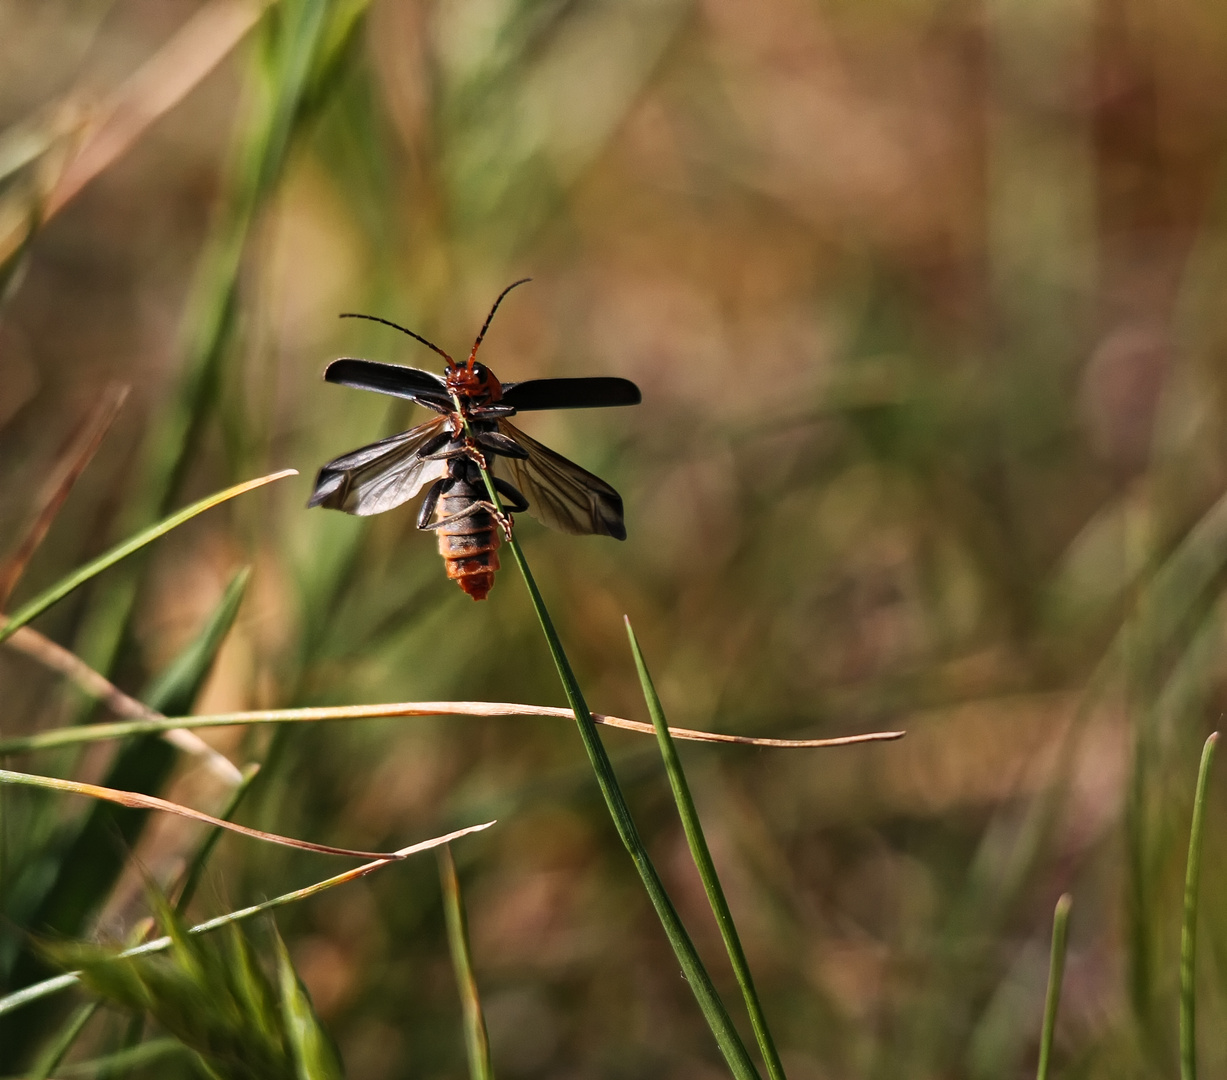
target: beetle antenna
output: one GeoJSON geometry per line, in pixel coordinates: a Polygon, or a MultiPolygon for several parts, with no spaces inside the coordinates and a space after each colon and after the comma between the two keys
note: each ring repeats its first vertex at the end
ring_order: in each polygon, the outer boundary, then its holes
{"type": "Polygon", "coordinates": [[[525,278],[516,281],[504,288],[495,301],[476,339],[470,354],[467,365],[471,372],[478,349],[481,344],[495,314],[502,301],[511,290],[533,279],[525,278]]]}
{"type": "Polygon", "coordinates": [[[357,318],[376,322],[396,329],[415,339],[428,347],[446,360],[449,366],[453,368],[457,366],[451,356],[433,343],[422,336],[392,321],[376,316],[357,313],[342,313],[339,318],[357,318]]]}

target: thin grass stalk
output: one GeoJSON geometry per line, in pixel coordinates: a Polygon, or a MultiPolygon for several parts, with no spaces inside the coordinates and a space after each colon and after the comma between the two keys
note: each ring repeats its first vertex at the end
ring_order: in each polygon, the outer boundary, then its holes
{"type": "MultiPolygon", "coordinates": [[[[263,902],[219,916],[189,928],[187,932],[193,934],[205,933],[252,918],[271,910],[306,899],[340,885],[361,878],[410,856],[486,829],[496,823],[490,821],[471,826],[400,849],[393,853],[394,857],[377,859],[300,889],[289,892],[263,902]]],[[[0,998],[0,1017],[80,982],[78,973],[73,972],[38,982],[0,998]]],[[[116,956],[121,959],[164,951],[172,945],[171,936],[164,936],[125,950],[116,956]]]]}
{"type": "Polygon", "coordinates": [[[1210,772],[1218,739],[1218,732],[1214,732],[1206,739],[1201,756],[1191,826],[1184,896],[1180,962],[1180,1030],[1179,1035],[1181,1080],[1196,1080],[1196,1035],[1195,1022],[1196,970],[1195,966],[1199,887],[1205,816],[1210,772]]]}
{"type": "Polygon", "coordinates": [[[1047,1080],[1049,1074],[1050,1058],[1063,978],[1067,946],[1068,919],[1072,903],[1071,894],[1063,894],[1055,905],[1048,984],[1046,994],[1037,1071],[1037,1080],[1047,1080]]]}
{"type": "MultiPolygon", "coordinates": [[[[637,829],[611,763],[546,606],[517,539],[509,530],[505,538],[524,580],[597,781],[617,831],[636,868],[653,907],[724,1058],[737,1080],[762,1080],[736,1030],[664,886],[637,829]]],[[[502,515],[502,503],[484,461],[480,469],[490,501],[502,515]]],[[[458,399],[454,404],[458,415],[464,416],[458,399]]],[[[465,418],[465,430],[471,441],[473,435],[465,418]]]]}
{"type": "MultiPolygon", "coordinates": [[[[351,706],[291,708],[171,717],[156,715],[143,719],[61,727],[29,735],[0,739],[0,755],[26,753],[150,734],[219,727],[320,722],[327,721],[438,716],[574,718],[570,709],[502,702],[443,701],[439,702],[401,702],[351,706]]],[[[813,749],[898,739],[904,732],[875,732],[829,739],[805,740],[764,739],[671,727],[670,734],[675,739],[721,744],[786,749],[813,749]]],[[[594,723],[645,734],[655,734],[651,724],[599,713],[591,714],[594,723]]]]}
{"type": "Polygon", "coordinates": [[[487,1031],[478,988],[473,970],[467,924],[467,916],[450,845],[441,845],[437,851],[449,946],[463,1012],[466,1050],[471,1080],[494,1080],[487,1031]]]}
{"type": "Polygon", "coordinates": [[[660,700],[630,622],[626,618],[625,623],[639,678],[688,844],[740,988],[762,1057],[771,1080],[785,1080],[785,1073],[769,1028],[735,924],[714,864],[676,747],[670,733],[660,700]]]}

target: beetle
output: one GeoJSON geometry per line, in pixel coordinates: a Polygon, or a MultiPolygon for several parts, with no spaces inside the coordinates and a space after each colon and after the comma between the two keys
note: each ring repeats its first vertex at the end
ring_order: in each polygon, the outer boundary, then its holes
{"type": "Polygon", "coordinates": [[[630,380],[615,377],[553,378],[503,383],[475,358],[497,309],[509,292],[530,278],[509,284],[496,299],[465,362],[460,363],[423,336],[381,317],[349,313],[342,316],[368,319],[395,328],[430,348],[447,362],[442,377],[421,369],[355,358],[339,358],[326,367],[325,381],[411,400],[437,413],[433,419],[334,459],[320,468],[308,506],[335,509],[363,517],[391,510],[426,490],[417,518],[418,529],[436,532],[447,575],[475,600],[486,599],[498,568],[499,531],[510,533],[512,514],[526,511],[548,526],[569,534],[597,534],[625,540],[622,498],[611,485],[518,430],[508,419],[521,411],[634,405],[641,402],[640,389],[630,380]],[[501,512],[488,497],[480,470],[487,466],[506,512],[501,512]]]}

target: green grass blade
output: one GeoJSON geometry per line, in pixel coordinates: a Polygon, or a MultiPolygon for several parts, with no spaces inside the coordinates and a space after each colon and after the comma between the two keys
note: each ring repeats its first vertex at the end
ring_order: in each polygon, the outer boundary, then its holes
{"type": "Polygon", "coordinates": [[[526,583],[569,703],[574,711],[579,731],[613,822],[639,873],[645,889],[709,1026],[732,1073],[739,1080],[759,1080],[759,1075],[666,891],[635,825],[607,754],[533,577],[517,541],[512,535],[507,541],[526,583]]]}
{"type": "Polygon", "coordinates": [[[1068,920],[1073,898],[1068,894],[1063,894],[1057,901],[1054,914],[1049,976],[1045,1002],[1037,1075],[1037,1080],[1048,1080],[1052,1044],[1059,1004],[1066,955],[1068,920]]]}
{"type": "Polygon", "coordinates": [[[294,969],[284,942],[274,928],[274,939],[278,985],[283,1023],[299,1080],[341,1080],[343,1073],[335,1049],[320,1022],[308,995],[294,969]]]}
{"type": "Polygon", "coordinates": [[[1201,756],[1191,825],[1184,895],[1180,961],[1180,1058],[1181,1080],[1196,1080],[1195,978],[1196,942],[1198,899],[1205,814],[1210,772],[1218,739],[1217,731],[1207,738],[1201,756]]]}
{"type": "Polygon", "coordinates": [[[626,627],[640,682],[653,723],[675,801],[693,859],[701,879],[742,994],[770,1080],[784,1080],[785,1074],[754,985],[748,963],[704,835],[697,811],[657,693],[635,634],[627,618],[626,627]]]}
{"type": "Polygon", "coordinates": [[[0,643],[20,627],[28,623],[83,584],[164,535],[202,513],[229,500],[274,481],[297,474],[297,470],[288,469],[236,485],[202,499],[130,537],[107,552],[71,573],[24,605],[0,626],[0,643]]]}
{"type": "MultiPolygon", "coordinates": [[[[506,542],[522,575],[585,748],[613,823],[637,870],[649,898],[730,1071],[740,1080],[761,1080],[745,1046],[731,1020],[663,884],[636,827],[612,765],[529,566],[514,534],[507,535],[506,542]]],[[[486,467],[480,470],[491,502],[501,510],[501,501],[486,467]]],[[[466,432],[472,437],[466,420],[466,432]]]]}
{"type": "MultiPolygon", "coordinates": [[[[282,906],[301,901],[340,885],[361,878],[410,856],[442,845],[490,827],[494,820],[471,826],[400,849],[394,853],[395,858],[375,860],[305,887],[204,922],[190,928],[187,933],[197,934],[206,933],[234,923],[241,922],[282,906]]],[[[9,1014],[27,1005],[50,996],[79,983],[78,973],[70,973],[41,981],[0,998],[0,1017],[9,1014]]],[[[127,957],[163,951],[172,945],[172,937],[164,936],[126,950],[118,956],[127,957]]]]}
{"type": "Polygon", "coordinates": [[[487,1031],[478,988],[473,970],[467,927],[467,917],[454,862],[448,844],[436,849],[443,895],[449,947],[463,1009],[466,1049],[471,1080],[494,1080],[487,1031]]]}

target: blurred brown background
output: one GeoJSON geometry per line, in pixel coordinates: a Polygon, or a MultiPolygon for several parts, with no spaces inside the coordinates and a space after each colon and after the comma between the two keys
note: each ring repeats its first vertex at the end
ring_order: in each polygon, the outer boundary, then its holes
{"type": "MultiPolygon", "coordinates": [[[[459,594],[407,507],[368,522],[303,507],[320,463],[417,420],[398,404],[321,382],[323,365],[342,354],[435,368],[435,356],[405,337],[337,314],[372,311],[461,351],[503,284],[531,274],[500,310],[482,354],[501,379],[608,373],[640,383],[640,408],[528,417],[525,429],[613,483],[626,498],[628,542],[551,535],[527,518],[517,529],[595,710],[645,718],[619,616],[636,625],[673,725],[799,737],[905,726],[903,742],[822,752],[683,747],[684,757],[790,1078],[1023,1076],[1034,1070],[1053,901],[1073,891],[1072,948],[1057,1049],[1065,1077],[1172,1075],[1182,864],[1197,751],[1223,703],[1223,376],[1227,334],[1223,167],[1227,14],[1213,2],[722,0],[376,0],[346,5],[360,22],[291,131],[283,163],[251,205],[223,349],[203,384],[187,378],[210,247],[223,242],[250,126],[274,67],[251,32],[172,107],[137,84],[154,122],[31,236],[0,319],[0,541],[14,543],[56,455],[108,383],[132,385],[122,414],[20,586],[18,601],[122,536],[141,510],[176,401],[192,406],[189,448],[166,482],[168,506],[279,467],[303,474],[198,520],[152,550],[122,643],[106,655],[116,682],[134,691],[188,642],[240,565],[255,567],[240,618],[194,711],[446,698],[563,703],[515,567],[480,606],[459,594]]],[[[573,729],[554,720],[413,719],[297,727],[279,739],[251,817],[265,828],[382,849],[495,815],[499,826],[457,847],[497,1072],[508,1077],[718,1076],[719,1058],[601,806],[573,729]]],[[[465,1065],[433,863],[425,859],[287,911],[277,921],[354,1078],[460,1076],[465,1065]]],[[[187,50],[217,48],[206,20],[247,5],[160,0],[10,0],[0,5],[0,156],[9,239],[56,186],[83,130],[186,25],[187,50]]],[[[737,998],[650,739],[605,736],[653,851],[730,1004],[737,998]]],[[[1217,781],[1208,836],[1200,1014],[1205,1075],[1227,1069],[1227,941],[1222,784],[1217,781]]],[[[333,873],[316,859],[228,841],[196,908],[210,915],[333,873]]],[[[26,658],[0,654],[6,733],[65,722],[76,701],[26,658]]],[[[38,628],[93,657],[101,582],[56,608],[38,628]]],[[[209,737],[241,763],[267,753],[268,734],[209,737]]]]}

